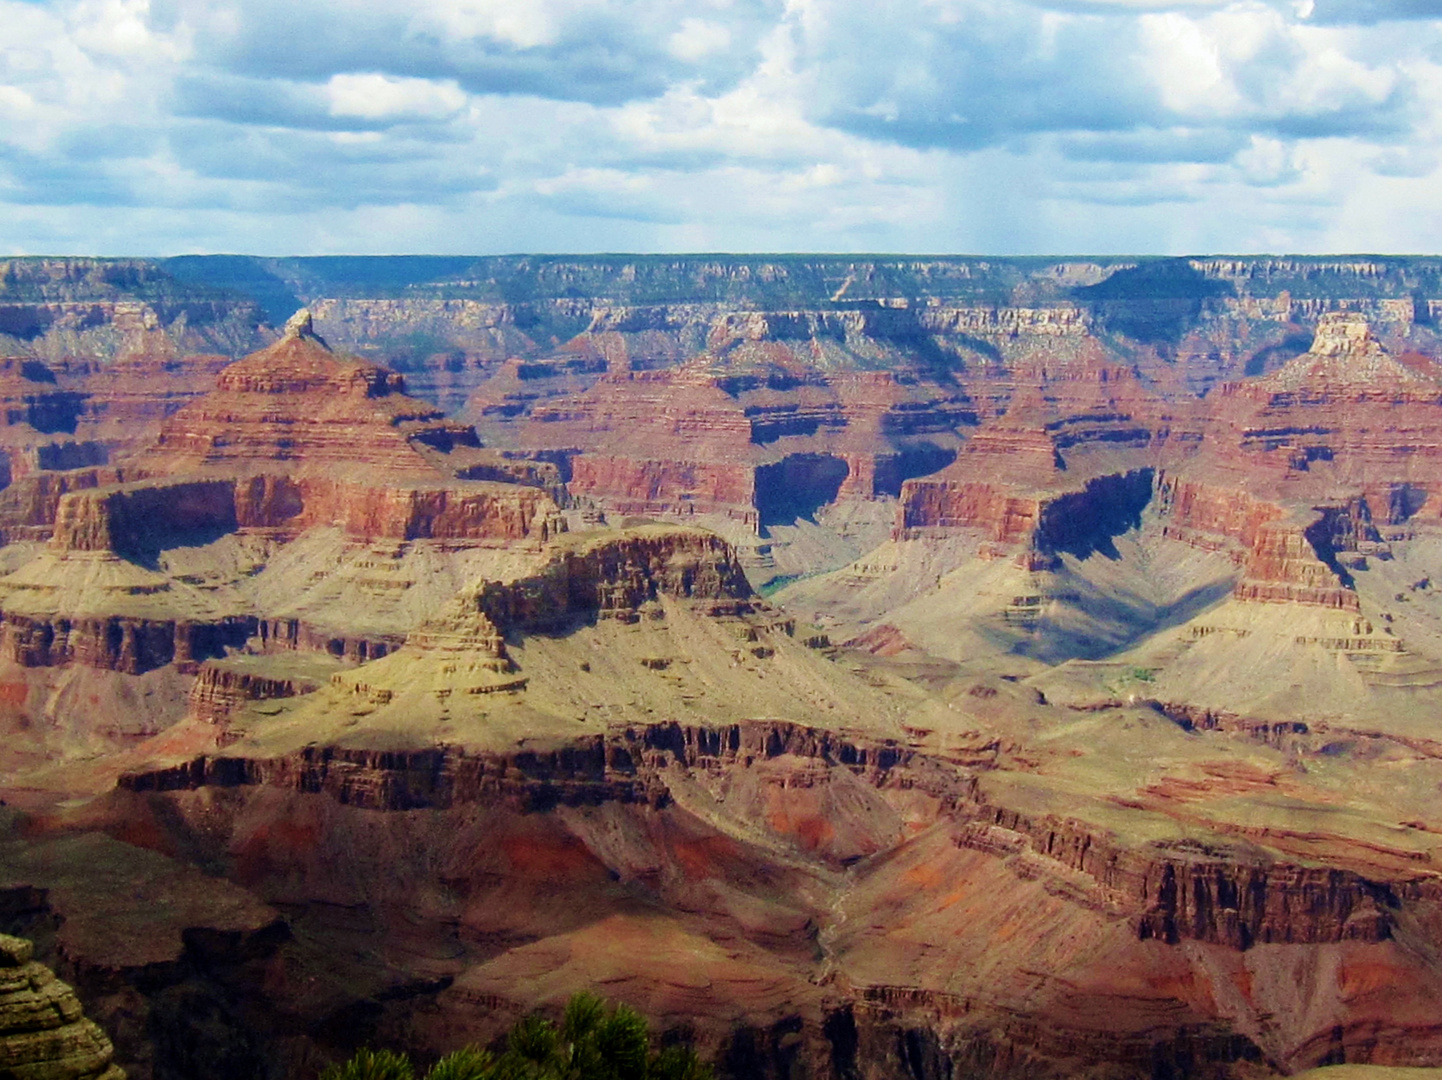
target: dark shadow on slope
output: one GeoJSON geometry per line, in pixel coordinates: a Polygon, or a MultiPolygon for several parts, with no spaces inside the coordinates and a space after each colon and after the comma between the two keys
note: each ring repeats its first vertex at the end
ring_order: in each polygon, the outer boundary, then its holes
{"type": "Polygon", "coordinates": [[[1072,579],[1056,591],[1093,629],[1084,633],[1079,626],[1067,626],[1060,620],[1044,617],[1038,621],[1032,633],[1011,645],[1011,652],[1055,665],[1072,659],[1098,661],[1129,651],[1152,636],[1185,623],[1230,596],[1235,582],[1225,579],[1196,586],[1169,603],[1159,606],[1128,590],[1102,591],[1067,574],[1072,579]]]}
{"type": "Polygon", "coordinates": [[[756,468],[755,497],[761,526],[793,524],[799,520],[813,520],[817,510],[835,500],[850,471],[846,460],[825,454],[793,454],[774,464],[756,468]]]}
{"type": "Polygon", "coordinates": [[[1083,491],[1066,494],[1050,502],[1043,508],[1036,532],[1036,545],[1039,550],[1050,553],[1067,553],[1084,560],[1097,552],[1112,561],[1121,558],[1114,542],[1115,537],[1140,527],[1142,513],[1151,500],[1154,470],[1149,467],[1128,472],[1099,477],[1087,482],[1083,491]]]}
{"type": "Polygon", "coordinates": [[[1089,305],[1107,328],[1141,343],[1153,345],[1176,345],[1195,324],[1208,299],[1235,295],[1235,288],[1228,282],[1209,279],[1194,267],[1188,258],[1146,260],[1134,267],[1116,271],[1098,284],[1072,289],[1072,298],[1089,305]]]}
{"type": "Polygon", "coordinates": [[[175,279],[183,283],[221,289],[248,297],[258,304],[265,319],[272,327],[279,327],[304,304],[289,284],[268,270],[259,258],[237,255],[189,255],[169,258],[161,261],[162,268],[175,279]]]}
{"type": "Polygon", "coordinates": [[[1261,349],[1248,358],[1243,372],[1245,377],[1257,377],[1278,369],[1291,360],[1309,351],[1314,337],[1309,333],[1294,333],[1289,335],[1280,342],[1261,349]]]}

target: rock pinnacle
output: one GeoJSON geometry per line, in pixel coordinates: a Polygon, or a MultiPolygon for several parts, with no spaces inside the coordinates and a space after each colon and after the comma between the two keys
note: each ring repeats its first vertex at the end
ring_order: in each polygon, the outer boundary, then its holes
{"type": "Polygon", "coordinates": [[[286,323],[283,330],[283,339],[310,339],[328,348],[326,342],[314,331],[312,314],[308,308],[300,308],[286,323]]]}

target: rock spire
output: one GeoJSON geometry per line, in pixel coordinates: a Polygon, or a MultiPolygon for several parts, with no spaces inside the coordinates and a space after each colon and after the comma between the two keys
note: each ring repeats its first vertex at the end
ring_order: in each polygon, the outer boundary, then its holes
{"type": "Polygon", "coordinates": [[[329,346],[314,330],[312,314],[309,309],[304,307],[297,310],[286,323],[283,329],[283,339],[304,339],[312,341],[329,350],[329,346]]]}

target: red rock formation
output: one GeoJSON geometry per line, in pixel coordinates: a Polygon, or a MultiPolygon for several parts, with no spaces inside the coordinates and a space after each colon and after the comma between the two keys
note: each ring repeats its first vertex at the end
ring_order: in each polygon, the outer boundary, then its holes
{"type": "Polygon", "coordinates": [[[709,355],[676,369],[653,371],[612,370],[599,378],[580,361],[510,365],[494,387],[482,389],[470,410],[498,437],[534,451],[563,447],[571,450],[569,492],[624,514],[726,513],[756,526],[764,518],[804,512],[840,497],[871,498],[897,492],[902,479],[946,460],[957,425],[975,417],[964,395],[908,373],[817,373],[768,364],[734,369],[709,355]],[[551,381],[563,384],[538,392],[527,389],[530,383],[551,381]]]}
{"type": "Polygon", "coordinates": [[[1427,491],[1442,450],[1435,432],[1442,411],[1442,367],[1420,354],[1392,355],[1375,337],[1368,322],[1354,315],[1336,312],[1320,319],[1313,348],[1264,380],[1222,386],[1215,411],[1223,427],[1214,441],[1217,451],[1248,472],[1252,485],[1269,485],[1285,495],[1290,487],[1315,498],[1323,494],[1334,497],[1360,489],[1410,484],[1427,491]]]}
{"type": "Polygon", "coordinates": [[[1355,592],[1346,586],[1335,569],[1319,557],[1318,544],[1311,539],[1313,529],[1282,522],[1261,526],[1249,549],[1243,578],[1236,587],[1234,595],[1242,600],[1300,603],[1355,612],[1361,609],[1355,592]]]}
{"type": "Polygon", "coordinates": [[[961,471],[954,466],[933,477],[910,481],[904,486],[897,536],[912,536],[938,528],[975,528],[993,542],[1026,546],[1044,560],[1063,551],[1081,555],[1105,548],[1111,538],[1138,525],[1141,513],[1152,497],[1153,470],[1143,469],[1093,478],[1077,489],[1028,492],[996,483],[955,479],[961,471]]]}
{"type": "Polygon", "coordinates": [[[1164,535],[1209,548],[1216,542],[1208,543],[1202,537],[1224,538],[1237,542],[1244,550],[1252,547],[1264,527],[1282,517],[1284,512],[1281,507],[1257,498],[1242,490],[1162,473],[1157,482],[1157,509],[1164,521],[1164,535]]]}
{"type": "Polygon", "coordinates": [[[205,467],[292,464],[301,467],[363,466],[393,474],[433,475],[436,469],[417,444],[449,446],[457,442],[476,442],[468,429],[444,423],[435,407],[405,396],[403,378],[379,366],[341,360],[314,334],[308,313],[300,314],[277,343],[227,367],[217,378],[216,391],[182,409],[165,424],[154,447],[144,456],[145,466],[155,472],[191,472],[205,467]]]}
{"type": "MultiPolygon", "coordinates": [[[[435,408],[404,396],[401,377],[383,368],[339,359],[315,336],[304,312],[274,345],[224,369],[214,392],[183,408],[166,422],[154,446],[139,459],[136,469],[155,478],[56,497],[54,545],[61,550],[135,552],[189,535],[251,527],[295,533],[319,523],[339,525],[360,538],[506,540],[547,536],[555,504],[539,487],[455,478],[446,466],[448,452],[477,442],[471,429],[443,421],[435,408]]],[[[31,498],[30,515],[43,520],[49,506],[47,489],[31,498]]],[[[77,488],[92,487],[77,477],[77,488]]]]}
{"type": "Polygon", "coordinates": [[[141,553],[159,546],[160,541],[178,534],[232,531],[237,526],[233,483],[223,480],[194,480],[185,482],[147,481],[81,491],[62,496],[58,503],[51,546],[59,551],[141,553]]]}
{"type": "Polygon", "coordinates": [[[67,494],[120,483],[130,478],[126,470],[117,467],[104,466],[56,472],[38,471],[25,476],[0,491],[0,530],[6,541],[46,539],[52,535],[61,499],[67,494]]]}
{"type": "Polygon", "coordinates": [[[903,488],[899,527],[902,531],[930,528],[979,528],[992,540],[1009,544],[1021,544],[1030,540],[1040,514],[1041,497],[1015,493],[1005,486],[984,481],[936,476],[907,481],[903,488]]]}
{"type": "Polygon", "coordinates": [[[760,519],[755,507],[755,466],[654,459],[650,460],[610,454],[584,454],[571,459],[568,489],[574,497],[594,499],[618,513],[638,515],[656,514],[727,513],[756,528],[760,519]]]}

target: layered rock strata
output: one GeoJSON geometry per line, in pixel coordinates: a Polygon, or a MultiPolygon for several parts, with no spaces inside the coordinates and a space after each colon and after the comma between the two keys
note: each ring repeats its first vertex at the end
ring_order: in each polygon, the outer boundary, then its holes
{"type": "MultiPolygon", "coordinates": [[[[496,755],[441,748],[413,752],[349,750],[319,746],[277,759],[262,760],[240,756],[202,757],[160,770],[131,774],[121,778],[121,787],[133,791],[181,791],[207,787],[268,786],[308,792],[325,792],[342,804],[375,810],[443,809],[470,803],[505,800],[529,809],[619,801],[664,806],[672,801],[662,774],[669,762],[720,772],[730,765],[790,755],[836,762],[877,785],[888,782],[889,770],[912,762],[916,755],[901,745],[858,742],[834,733],[790,724],[760,722],[714,729],[664,725],[588,738],[552,751],[532,750],[496,755]]],[[[974,787],[969,778],[948,779],[943,771],[921,769],[931,780],[910,779],[909,784],[936,785],[935,793],[955,801],[974,787]]]]}
{"type": "Polygon", "coordinates": [[[557,550],[539,574],[510,582],[484,582],[467,601],[501,630],[544,627],[559,624],[592,614],[633,619],[641,605],[662,595],[710,601],[733,612],[745,608],[753,594],[732,548],[718,537],[703,531],[661,527],[645,527],[614,536],[562,538],[557,550]]]}
{"type": "MultiPolygon", "coordinates": [[[[741,920],[724,933],[732,956],[763,939],[786,971],[796,942],[768,920],[804,917],[792,909],[773,915],[756,899],[738,907],[735,891],[833,888],[800,870],[802,857],[832,869],[853,867],[832,907],[814,909],[821,933],[796,955],[820,956],[826,1002],[810,1022],[807,1066],[815,1075],[845,1077],[859,1042],[866,1061],[905,1071],[928,1046],[935,1075],[969,1064],[997,1076],[1066,1076],[1093,1067],[1141,1077],[1162,1066],[1219,1077],[1242,1061],[1301,1069],[1325,1057],[1332,1038],[1349,1060],[1424,1061],[1442,1050],[1434,1022],[1403,1006],[1404,990],[1376,990],[1401,1009],[1386,1029],[1410,1040],[1401,1059],[1366,1041],[1375,998],[1347,993],[1317,1018],[1257,1028],[1250,1015],[1285,1013],[1289,994],[1382,969],[1427,980],[1404,941],[1433,919],[1442,895],[1427,866],[1390,873],[1308,864],[1232,838],[1124,840],[1107,829],[1071,817],[1015,811],[991,800],[982,784],[986,768],[889,740],[847,735],[798,724],[748,722],[711,728],[672,724],[636,725],[555,745],[480,752],[441,747],[408,751],[309,747],[276,757],[210,756],[126,777],[123,790],[189,814],[229,805],[237,823],[236,860],[246,873],[316,874],[312,854],[285,847],[288,825],[258,830],[239,806],[285,806],[296,822],[315,821],[320,802],[334,819],[400,810],[395,827],[435,845],[426,823],[487,821],[484,848],[510,851],[508,890],[536,887],[542,905],[560,877],[599,910],[535,943],[530,936],[463,974],[436,1001],[449,1032],[493,1011],[527,1008],[523,990],[540,970],[553,982],[579,964],[669,1016],[677,984],[669,971],[652,974],[644,934],[618,959],[588,933],[631,934],[634,928],[604,916],[611,873],[665,905],[709,899],[707,920],[741,920]],[[911,838],[882,842],[858,829],[858,813],[875,822],[885,806],[909,807],[911,838]],[[746,876],[746,844],[766,835],[762,884],[746,876]],[[1234,995],[1213,996],[1218,972],[1253,973],[1234,995]],[[724,865],[728,892],[705,892],[724,865]],[[717,833],[728,814],[747,824],[717,833]],[[862,910],[889,923],[866,926],[862,910]]],[[[793,1066],[743,1052],[751,1035],[733,1025],[757,1023],[775,992],[796,1012],[813,1008],[788,984],[755,1001],[755,986],[781,977],[747,950],[752,998],[740,1012],[723,1011],[718,1052],[733,1075],[780,1076],[793,1066]]],[[[687,997],[686,1013],[714,1039],[718,1016],[687,997]]],[[[699,935],[685,945],[693,964],[713,948],[699,935]]],[[[648,917],[651,928],[668,925],[664,907],[648,917]]],[[[727,983],[706,967],[712,994],[727,983]]]]}
{"type": "Polygon", "coordinates": [[[106,616],[29,615],[13,611],[0,614],[0,656],[26,667],[54,667],[71,663],[136,675],[172,664],[183,670],[194,670],[203,658],[225,654],[226,649],[242,647],[258,628],[254,616],[236,615],[203,622],[118,615],[106,616]]]}
{"type": "MultiPolygon", "coordinates": [[[[118,550],[139,531],[179,533],[239,528],[282,529],[293,534],[318,524],[337,524],[358,537],[515,540],[532,534],[544,539],[555,504],[539,487],[457,478],[447,455],[477,445],[473,429],[446,421],[434,407],[405,396],[403,378],[385,368],[338,359],[313,331],[308,311],[291,320],[279,342],[224,369],[215,391],[173,415],[136,467],[157,478],[140,485],[80,495],[59,509],[55,543],[65,550],[118,550]]],[[[456,465],[478,466],[463,456],[456,465]]]]}
{"type": "MultiPolygon", "coordinates": [[[[766,521],[789,520],[839,498],[870,498],[896,494],[903,479],[945,463],[956,445],[955,429],[976,419],[963,393],[907,371],[880,373],[819,373],[764,360],[738,365],[733,357],[709,355],[678,368],[659,371],[615,370],[580,390],[555,394],[547,400],[523,386],[545,380],[521,365],[507,373],[517,388],[502,380],[490,392],[483,388],[470,410],[489,429],[527,449],[568,449],[569,493],[621,513],[684,515],[721,512],[757,528],[766,521]]],[[[573,366],[556,365],[554,378],[574,379],[573,366]]]]}
{"type": "Polygon", "coordinates": [[[0,934],[0,1073],[18,1080],[125,1080],[126,1073],[113,1062],[114,1053],[110,1040],[97,1025],[87,1019],[72,989],[43,965],[33,961],[30,941],[0,934]]]}
{"type": "Polygon", "coordinates": [[[315,690],[320,683],[295,676],[274,676],[252,671],[244,671],[213,663],[205,663],[200,666],[189,694],[189,715],[205,722],[224,726],[230,717],[249,703],[291,697],[315,690]]]}

